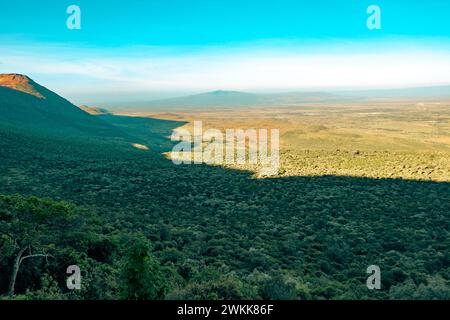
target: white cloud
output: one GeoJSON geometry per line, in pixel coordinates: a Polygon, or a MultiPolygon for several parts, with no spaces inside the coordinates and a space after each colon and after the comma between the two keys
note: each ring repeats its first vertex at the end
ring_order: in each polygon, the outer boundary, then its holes
{"type": "Polygon", "coordinates": [[[199,91],[217,89],[252,90],[287,90],[333,88],[379,88],[446,84],[450,84],[450,53],[447,46],[435,47],[412,45],[405,43],[391,46],[387,43],[373,47],[373,43],[348,44],[335,41],[328,45],[307,46],[278,43],[209,48],[166,48],[144,47],[107,49],[55,46],[4,46],[0,45],[0,72],[15,72],[28,74],[51,88],[70,95],[80,95],[87,93],[127,92],[162,91],[199,91]]]}

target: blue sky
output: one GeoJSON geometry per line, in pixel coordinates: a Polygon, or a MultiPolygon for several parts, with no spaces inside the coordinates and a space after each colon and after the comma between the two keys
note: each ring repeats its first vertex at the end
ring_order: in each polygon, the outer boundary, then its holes
{"type": "Polygon", "coordinates": [[[0,3],[0,72],[16,72],[27,73],[38,81],[78,102],[95,102],[107,99],[132,100],[155,98],[216,89],[232,89],[258,91],[271,91],[346,88],[391,87],[444,84],[450,83],[449,65],[450,43],[450,1],[442,0],[417,1],[391,0],[343,0],[339,1],[265,0],[135,0],[121,1],[103,0],[39,1],[17,0],[0,3]],[[66,29],[66,8],[74,3],[81,8],[82,30],[66,29]],[[376,3],[381,9],[382,30],[370,30],[366,27],[367,7],[376,3]]]}
{"type": "Polygon", "coordinates": [[[390,34],[418,36],[449,36],[450,32],[449,14],[450,10],[450,2],[445,0],[394,0],[339,0],[318,0],[314,1],[292,0],[133,0],[124,1],[104,0],[76,0],[66,1],[44,0],[36,1],[16,0],[3,2],[0,6],[0,31],[5,34],[20,34],[36,40],[58,42],[74,41],[96,46],[151,45],[204,45],[254,41],[264,39],[291,38],[311,38],[318,39],[337,38],[354,39],[375,38],[390,34]],[[79,5],[82,10],[83,26],[81,32],[72,32],[65,28],[65,9],[72,4],[79,5]],[[371,4],[379,4],[383,14],[383,31],[372,32],[365,27],[366,9],[371,4]]]}

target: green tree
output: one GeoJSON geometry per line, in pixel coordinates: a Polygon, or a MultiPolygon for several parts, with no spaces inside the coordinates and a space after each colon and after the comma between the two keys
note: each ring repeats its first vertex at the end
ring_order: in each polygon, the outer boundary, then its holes
{"type": "Polygon", "coordinates": [[[261,287],[261,295],[263,299],[276,300],[288,300],[296,298],[296,287],[295,283],[286,281],[282,274],[274,274],[272,277],[264,282],[261,287]]]}
{"type": "Polygon", "coordinates": [[[144,235],[139,234],[130,238],[130,247],[122,264],[120,272],[121,280],[120,290],[121,292],[121,298],[125,299],[140,300],[154,300],[163,299],[169,287],[170,281],[170,275],[167,269],[160,265],[158,261],[150,252],[151,245],[144,235]]]}
{"type": "Polygon", "coordinates": [[[55,202],[51,200],[45,200],[34,197],[24,197],[19,195],[9,196],[0,195],[0,234],[2,238],[3,246],[7,249],[8,253],[14,257],[12,266],[8,291],[8,296],[13,296],[15,292],[15,285],[18,273],[23,262],[27,260],[47,259],[53,257],[51,253],[59,243],[65,238],[64,235],[68,229],[77,225],[76,221],[77,217],[73,205],[65,202],[55,202]]]}

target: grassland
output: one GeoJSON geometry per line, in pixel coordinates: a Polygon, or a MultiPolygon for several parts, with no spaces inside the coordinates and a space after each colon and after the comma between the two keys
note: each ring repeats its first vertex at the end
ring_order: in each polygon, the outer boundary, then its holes
{"type": "MultiPolygon", "coordinates": [[[[306,176],[329,175],[355,176],[375,178],[395,178],[440,181],[450,181],[450,101],[385,101],[381,100],[363,103],[325,105],[321,104],[313,104],[275,108],[265,108],[227,109],[207,111],[203,110],[178,113],[127,113],[131,115],[181,121],[187,123],[181,127],[192,131],[193,121],[203,121],[204,129],[215,128],[223,131],[228,128],[268,128],[280,129],[281,155],[281,165],[280,176],[306,176]]],[[[249,170],[257,170],[249,165],[233,166],[249,170]]]]}

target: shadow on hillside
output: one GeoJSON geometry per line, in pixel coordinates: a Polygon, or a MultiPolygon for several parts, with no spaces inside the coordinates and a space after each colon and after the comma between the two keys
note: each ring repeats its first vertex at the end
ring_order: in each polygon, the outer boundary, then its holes
{"type": "MultiPolygon", "coordinates": [[[[155,244],[157,251],[175,250],[191,264],[202,264],[230,272],[247,275],[257,270],[266,273],[276,270],[287,270],[299,277],[324,281],[319,285],[332,291],[340,283],[364,283],[368,265],[377,264],[383,269],[383,284],[388,288],[416,275],[422,277],[446,271],[450,266],[450,183],[393,179],[376,179],[340,176],[298,177],[286,177],[267,179],[251,179],[253,173],[204,165],[175,165],[159,153],[135,151],[132,158],[119,152],[93,154],[82,148],[72,149],[46,141],[45,151],[36,144],[0,144],[0,168],[3,173],[0,183],[0,193],[20,193],[73,201],[79,205],[95,207],[111,227],[128,230],[142,230],[155,244]],[[168,230],[162,237],[161,230],[168,230]]],[[[165,120],[108,115],[100,117],[124,131],[164,150],[171,145],[167,138],[173,129],[185,123],[165,120]]]]}
{"type": "Polygon", "coordinates": [[[130,136],[137,138],[137,142],[141,142],[147,145],[151,148],[162,152],[166,152],[171,150],[173,144],[170,140],[170,136],[175,128],[182,126],[187,123],[185,122],[159,119],[154,118],[142,117],[121,116],[119,115],[108,114],[104,115],[98,115],[97,117],[118,128],[130,136]]]}
{"type": "Polygon", "coordinates": [[[0,86],[0,126],[4,129],[23,131],[31,135],[43,136],[72,137],[79,137],[83,139],[122,139],[126,140],[128,137],[114,127],[96,118],[89,115],[72,104],[63,98],[40,86],[40,91],[44,94],[45,98],[41,98],[28,93],[0,86]]]}

